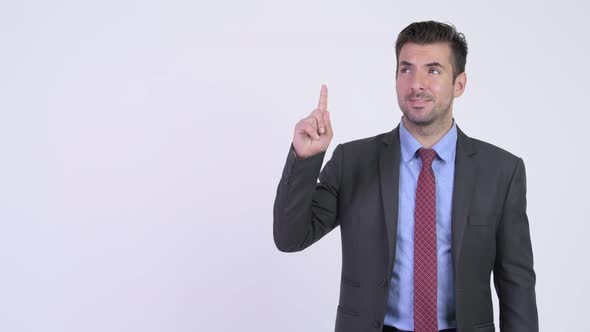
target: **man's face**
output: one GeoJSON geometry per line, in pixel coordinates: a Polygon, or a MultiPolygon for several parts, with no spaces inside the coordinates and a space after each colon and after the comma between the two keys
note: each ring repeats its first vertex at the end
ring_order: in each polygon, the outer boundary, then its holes
{"type": "Polygon", "coordinates": [[[466,81],[465,73],[461,73],[453,83],[453,69],[451,48],[448,43],[419,44],[411,43],[405,43],[400,51],[398,62],[398,68],[396,80],[396,89],[399,106],[405,118],[415,125],[420,126],[427,126],[431,124],[451,120],[453,99],[463,93],[466,81]]]}

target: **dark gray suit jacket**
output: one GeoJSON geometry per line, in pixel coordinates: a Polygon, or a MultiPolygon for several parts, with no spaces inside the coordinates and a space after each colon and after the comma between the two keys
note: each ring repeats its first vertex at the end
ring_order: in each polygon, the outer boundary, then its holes
{"type": "MultiPolygon", "coordinates": [[[[277,192],[274,207],[273,234],[277,248],[287,253],[305,249],[336,227],[340,225],[342,249],[342,267],[339,304],[337,308],[335,332],[382,331],[389,287],[398,287],[389,283],[394,264],[398,215],[398,196],[400,149],[399,125],[393,131],[373,137],[337,145],[332,156],[320,174],[324,153],[298,161],[290,149],[277,192]]],[[[538,331],[533,258],[526,207],[526,184],[524,163],[521,158],[488,143],[468,137],[458,128],[452,211],[452,250],[455,284],[456,318],[459,332],[494,331],[490,278],[493,270],[495,287],[500,303],[500,330],[507,332],[528,332],[538,331]]]]}

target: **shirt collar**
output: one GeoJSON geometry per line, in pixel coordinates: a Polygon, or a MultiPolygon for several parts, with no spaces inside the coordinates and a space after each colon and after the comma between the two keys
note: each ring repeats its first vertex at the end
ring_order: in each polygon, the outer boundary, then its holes
{"type": "MultiPolygon", "coordinates": [[[[432,147],[436,152],[439,158],[446,162],[452,158],[456,149],[457,135],[457,126],[453,117],[453,124],[449,131],[432,147]]],[[[421,144],[419,143],[405,127],[402,120],[400,120],[400,132],[401,156],[404,162],[407,162],[415,156],[418,149],[422,148],[421,144]]]]}

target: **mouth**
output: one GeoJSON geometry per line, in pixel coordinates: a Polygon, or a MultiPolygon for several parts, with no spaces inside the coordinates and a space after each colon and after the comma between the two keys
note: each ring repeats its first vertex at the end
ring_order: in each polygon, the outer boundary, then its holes
{"type": "Polygon", "coordinates": [[[421,107],[432,101],[430,99],[416,98],[410,98],[408,100],[411,105],[415,107],[421,107]]]}

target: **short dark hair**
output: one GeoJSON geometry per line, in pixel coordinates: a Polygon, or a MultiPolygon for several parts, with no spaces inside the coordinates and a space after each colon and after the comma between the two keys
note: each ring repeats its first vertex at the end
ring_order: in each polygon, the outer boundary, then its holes
{"type": "Polygon", "coordinates": [[[448,42],[451,49],[453,66],[453,80],[461,73],[465,71],[465,67],[468,49],[466,40],[463,33],[457,32],[456,28],[452,25],[434,21],[425,21],[423,22],[416,22],[409,25],[399,33],[396,43],[396,58],[399,65],[399,56],[403,45],[409,42],[420,44],[428,44],[440,42],[448,42]]]}

